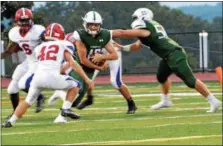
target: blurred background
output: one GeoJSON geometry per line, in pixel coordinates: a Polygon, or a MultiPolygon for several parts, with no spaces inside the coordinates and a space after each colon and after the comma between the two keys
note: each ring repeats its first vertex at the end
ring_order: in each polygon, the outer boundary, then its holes
{"type": "MultiPolygon", "coordinates": [[[[1,51],[6,49],[8,41],[8,32],[12,26],[14,19],[14,14],[18,8],[25,7],[32,9],[34,16],[34,23],[46,26],[54,21],[61,24],[64,26],[66,33],[74,32],[75,29],[82,28],[82,17],[90,10],[94,9],[100,13],[103,18],[103,28],[110,29],[122,28],[124,29],[129,28],[132,21],[131,16],[136,9],[142,7],[146,7],[152,10],[154,14],[154,20],[160,22],[166,30],[169,37],[176,41],[185,48],[189,58],[189,63],[194,72],[212,72],[217,67],[222,65],[222,58],[223,54],[222,45],[222,2],[151,2],[147,1],[141,2],[106,2],[108,1],[100,2],[95,1],[93,2],[31,2],[1,1],[1,51]],[[205,65],[205,59],[202,59],[201,51],[204,52],[207,48],[207,65],[205,65]],[[199,32],[201,36],[201,32],[207,32],[207,37],[205,38],[199,37],[199,32]],[[206,40],[207,39],[206,44],[200,44],[206,40]]],[[[160,58],[157,56],[147,48],[144,48],[136,53],[131,53],[123,52],[123,74],[153,74],[156,72],[160,58]]],[[[21,52],[1,61],[1,76],[7,77],[11,76],[17,64],[24,60],[23,52],[21,52]]],[[[137,39],[122,39],[117,41],[122,44],[126,44],[131,43],[137,39]]],[[[102,75],[106,75],[110,73],[108,71],[100,74],[102,75]]]]}

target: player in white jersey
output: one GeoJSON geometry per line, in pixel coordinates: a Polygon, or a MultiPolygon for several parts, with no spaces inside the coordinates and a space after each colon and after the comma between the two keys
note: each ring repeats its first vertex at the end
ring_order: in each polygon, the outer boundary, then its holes
{"type": "MultiPolygon", "coordinates": [[[[15,17],[16,25],[16,26],[12,28],[9,32],[9,36],[10,42],[8,46],[7,50],[2,53],[1,54],[1,58],[5,59],[5,57],[10,55],[14,52],[18,52],[18,49],[22,49],[26,55],[27,59],[19,65],[16,68],[13,74],[12,79],[8,87],[8,93],[10,96],[14,110],[15,110],[19,102],[19,90],[21,89],[27,92],[31,82],[33,74],[36,68],[37,60],[33,52],[34,52],[34,48],[41,43],[44,38],[45,29],[43,26],[34,24],[33,19],[32,11],[26,8],[21,8],[16,11],[15,17]]],[[[37,105],[36,112],[40,112],[42,110],[42,106],[44,101],[44,98],[42,94],[38,97],[37,102],[38,100],[37,105]]]]}
{"type": "Polygon", "coordinates": [[[54,23],[47,27],[46,32],[46,38],[47,42],[45,42],[36,47],[36,56],[38,59],[38,67],[31,83],[31,86],[28,94],[25,100],[21,103],[19,105],[16,109],[13,115],[6,123],[1,126],[7,128],[8,128],[15,124],[16,120],[22,116],[26,111],[34,102],[37,98],[37,97],[43,89],[49,89],[68,90],[67,92],[66,101],[63,103],[60,116],[64,117],[69,117],[73,119],[78,119],[80,115],[77,115],[70,110],[72,103],[75,99],[81,86],[80,82],[67,75],[61,75],[60,72],[61,64],[64,60],[68,62],[70,67],[78,73],[82,78],[92,89],[94,85],[93,81],[88,78],[82,69],[78,64],[72,57],[74,50],[73,44],[67,41],[63,40],[65,35],[63,27],[60,24],[54,23]]]}
{"type": "MultiPolygon", "coordinates": [[[[64,101],[66,97],[66,92],[62,90],[56,90],[53,94],[49,99],[48,101],[48,105],[54,105],[57,99],[61,98],[64,101]]],[[[62,64],[65,66],[62,67],[61,72],[62,73],[64,73],[68,75],[71,71],[72,69],[70,66],[69,69],[66,65],[66,62],[62,64]]],[[[73,33],[69,33],[65,36],[65,40],[69,41],[70,42],[75,45],[75,41],[73,37],[72,38],[73,33]]],[[[89,89],[88,89],[87,93],[87,97],[90,96],[94,96],[92,95],[93,89],[91,88],[89,89]]],[[[95,70],[94,74],[92,78],[92,80],[95,80],[96,76],[99,74],[99,70],[95,70]]],[[[75,56],[76,54],[73,55],[75,59],[75,56]]]]}

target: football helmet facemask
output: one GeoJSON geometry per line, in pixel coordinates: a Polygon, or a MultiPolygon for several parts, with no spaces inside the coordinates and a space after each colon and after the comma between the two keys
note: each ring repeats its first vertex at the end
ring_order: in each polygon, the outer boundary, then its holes
{"type": "Polygon", "coordinates": [[[82,16],[82,20],[85,22],[83,22],[83,26],[87,33],[88,33],[93,36],[97,35],[100,32],[102,23],[102,18],[100,14],[98,12],[94,11],[89,11],[83,18],[82,16]]]}
{"type": "Polygon", "coordinates": [[[19,26],[21,30],[26,32],[32,27],[33,23],[33,18],[32,11],[30,9],[26,8],[21,8],[17,10],[15,16],[15,21],[16,21],[18,26],[19,26]]]}

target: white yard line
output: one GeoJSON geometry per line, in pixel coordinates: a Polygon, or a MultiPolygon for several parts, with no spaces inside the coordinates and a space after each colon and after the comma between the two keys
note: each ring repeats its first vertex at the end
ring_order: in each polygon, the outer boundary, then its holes
{"type": "MultiPolygon", "coordinates": [[[[85,111],[97,111],[99,115],[100,114],[104,114],[102,113],[108,114],[109,111],[109,114],[116,113],[122,113],[126,111],[120,111],[121,110],[125,110],[128,108],[125,106],[119,106],[119,107],[97,108],[86,108],[85,111]],[[118,109],[119,111],[117,111],[118,109]]],[[[172,107],[159,110],[156,111],[184,111],[201,110],[207,110],[209,109],[208,105],[207,107],[202,107],[198,106],[200,107],[195,107],[183,108],[177,107],[179,108],[172,107]]],[[[143,111],[148,110],[145,112],[156,112],[153,110],[151,110],[149,106],[140,106],[136,112],[136,113],[140,111],[140,112],[143,111]]],[[[58,111],[58,112],[60,111],[59,108],[45,108],[44,111],[58,111]]],[[[5,109],[1,111],[3,112],[1,113],[5,113],[10,112],[13,110],[11,109],[5,109]]],[[[33,116],[37,116],[37,114],[25,114],[24,116],[30,117],[33,116]]],[[[208,103],[191,103],[191,105],[207,104],[208,103]]],[[[92,115],[92,113],[81,113],[84,115],[92,115]]],[[[28,110],[34,112],[35,109],[30,109],[28,110]]],[[[2,118],[2,119],[6,118],[6,116],[2,116],[0,119],[2,118]]],[[[190,103],[186,104],[181,104],[184,105],[190,105],[190,103]]],[[[74,109],[74,111],[78,112],[78,110],[74,109]]],[[[220,110],[223,108],[221,107],[218,109],[220,110]]],[[[177,105],[181,105],[179,104],[174,104],[177,105]]]]}
{"type": "MultiPolygon", "coordinates": [[[[81,131],[98,130],[102,130],[105,128],[85,128],[83,129],[79,129],[71,130],[61,131],[61,129],[59,130],[43,131],[37,131],[21,132],[6,133],[2,133],[2,135],[18,135],[40,133],[46,133],[63,132],[77,132],[81,131]]],[[[166,124],[162,124],[150,126],[140,127],[143,128],[150,128],[165,127],[169,126],[182,125],[192,125],[209,124],[219,124],[223,122],[221,121],[216,121],[212,122],[202,122],[186,123],[180,123],[166,124]]],[[[113,128],[109,128],[109,130],[124,129],[124,128],[135,129],[141,129],[138,127],[117,127],[113,128]]]]}
{"type": "MultiPolygon", "coordinates": [[[[166,110],[171,111],[182,111],[189,110],[187,111],[194,110],[205,110],[209,109],[209,106],[205,107],[200,107],[200,106],[195,107],[183,108],[177,107],[176,109],[174,106],[181,105],[188,105],[205,104],[205,103],[195,103],[197,104],[193,103],[193,104],[188,103],[186,104],[175,104],[171,107],[163,109],[157,110],[156,111],[166,110]]],[[[117,106],[115,107],[109,107],[105,108],[107,107],[95,108],[87,108],[83,110],[87,111],[98,111],[115,110],[126,110],[127,108],[127,106],[117,106]]],[[[138,106],[138,112],[141,109],[148,109],[148,112],[153,112],[155,111],[150,109],[151,104],[150,106],[138,106]]],[[[44,111],[60,111],[59,108],[45,108],[44,111]]],[[[11,109],[3,109],[2,112],[10,112],[13,110],[11,109]]],[[[33,111],[33,113],[35,109],[29,109],[29,111],[33,111]]],[[[73,110],[75,111],[79,111],[78,110],[74,108],[73,110]]],[[[109,111],[109,113],[111,113],[114,111],[109,111]]],[[[221,107],[220,107],[219,110],[223,108],[221,107]]],[[[209,103],[206,103],[206,105],[207,104],[209,103]]],[[[83,113],[86,114],[88,113],[83,113]]],[[[114,113],[116,113],[115,111],[114,113]]],[[[36,115],[35,113],[34,115],[36,115]]]]}
{"type": "MultiPolygon", "coordinates": [[[[189,93],[170,93],[170,97],[171,95],[174,96],[201,96],[200,93],[196,93],[193,92],[189,93]]],[[[162,94],[160,93],[151,93],[147,94],[132,94],[133,99],[135,97],[148,97],[155,96],[159,96],[162,94]]],[[[122,95],[118,94],[95,94],[98,96],[103,96],[101,97],[97,97],[99,98],[106,97],[113,98],[118,97],[122,97],[122,95]]],[[[222,95],[222,93],[211,93],[214,95],[222,95]]]]}
{"type": "MultiPolygon", "coordinates": [[[[166,110],[171,111],[185,111],[202,110],[207,110],[210,108],[206,107],[208,108],[200,107],[195,107],[197,108],[193,107],[195,108],[170,108],[166,110]]],[[[113,111],[109,111],[109,114],[123,114],[126,112],[122,110],[126,110],[126,107],[120,107],[116,109],[112,108],[113,109],[109,108],[106,109],[111,110],[113,111]],[[121,110],[123,111],[120,111],[121,110]]],[[[108,112],[108,111],[104,109],[106,108],[90,109],[90,107],[88,111],[93,111],[97,110],[97,113],[93,113],[96,114],[108,114],[108,112]]],[[[149,110],[147,106],[141,106],[138,110],[136,114],[139,113],[145,112],[145,110],[147,110],[146,112],[150,113],[155,111],[149,110]],[[140,109],[140,112],[139,111],[140,109]]],[[[35,117],[38,115],[36,114],[25,114],[24,117],[35,117]]],[[[59,111],[59,109],[49,109],[51,110],[45,109],[47,111],[59,111]]],[[[92,115],[92,113],[83,113],[81,114],[82,116],[87,115],[92,115]]],[[[8,116],[2,116],[2,118],[0,118],[0,119],[4,119],[8,116]]],[[[219,108],[220,111],[223,108],[219,108]]],[[[56,113],[55,116],[57,115],[56,113]]],[[[45,116],[44,114],[43,116],[45,116]]],[[[10,111],[11,113],[11,110],[10,111]]]]}
{"type": "MultiPolygon", "coordinates": [[[[163,138],[146,139],[138,140],[133,140],[117,141],[110,141],[94,142],[79,143],[67,144],[61,144],[64,145],[83,145],[102,144],[115,145],[128,144],[132,144],[142,142],[157,142],[168,141],[183,140],[196,139],[205,138],[218,137],[222,137],[222,135],[210,135],[204,136],[200,135],[202,136],[193,136],[179,137],[163,138]]],[[[61,145],[60,143],[59,145],[61,145]]]]}
{"type": "MultiPolygon", "coordinates": [[[[213,114],[211,115],[194,115],[182,116],[178,116],[162,117],[163,116],[156,117],[140,118],[131,119],[131,121],[136,120],[154,120],[163,119],[161,120],[169,119],[186,118],[197,117],[195,118],[199,117],[203,117],[210,116],[208,117],[215,116],[219,116],[222,114],[213,114]]],[[[121,121],[126,120],[125,118],[122,118],[118,119],[109,119],[93,120],[78,120],[70,121],[66,124],[72,123],[83,122],[110,122],[121,121]]],[[[54,124],[52,120],[52,123],[49,122],[45,123],[36,122],[34,123],[18,123],[15,125],[39,125],[54,124]]],[[[16,134],[23,134],[34,133],[32,132],[20,132],[18,133],[11,133],[11,135],[16,134]]],[[[2,132],[2,135],[10,135],[10,133],[5,133],[3,134],[2,132]]],[[[55,132],[54,130],[52,131],[48,131],[51,132],[55,132]]],[[[218,121],[216,122],[220,122],[222,121],[218,121]]],[[[214,123],[213,121],[212,123],[214,123]]]]}
{"type": "MultiPolygon", "coordinates": [[[[170,96],[172,95],[173,96],[201,96],[200,93],[191,92],[187,93],[186,92],[184,93],[171,93],[170,96]]],[[[137,93],[139,94],[132,94],[133,98],[136,97],[146,97],[159,96],[162,94],[160,93],[153,93],[143,94],[137,93]]],[[[106,97],[111,98],[118,98],[123,96],[121,95],[117,93],[118,94],[95,94],[96,96],[100,96],[102,97],[97,97],[97,99],[106,97]]],[[[215,95],[222,95],[222,93],[218,92],[216,92],[211,94],[215,95]]],[[[0,98],[3,99],[10,99],[7,97],[2,97],[4,98],[0,98]]]]}

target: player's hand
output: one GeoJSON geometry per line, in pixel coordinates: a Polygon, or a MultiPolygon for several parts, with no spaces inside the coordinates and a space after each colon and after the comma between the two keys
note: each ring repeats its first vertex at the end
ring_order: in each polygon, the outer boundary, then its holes
{"type": "Polygon", "coordinates": [[[119,49],[117,50],[119,51],[123,50],[123,46],[113,41],[113,46],[119,49]]]}
{"type": "Polygon", "coordinates": [[[93,81],[89,79],[85,82],[88,84],[89,88],[89,89],[93,89],[94,87],[94,81],[93,81]]]}
{"type": "Polygon", "coordinates": [[[103,67],[103,71],[105,71],[109,66],[108,61],[105,61],[104,65],[101,67],[103,67]]]}
{"type": "Polygon", "coordinates": [[[103,60],[103,55],[101,54],[95,54],[92,58],[92,62],[96,64],[97,63],[98,63],[103,60]]]}

